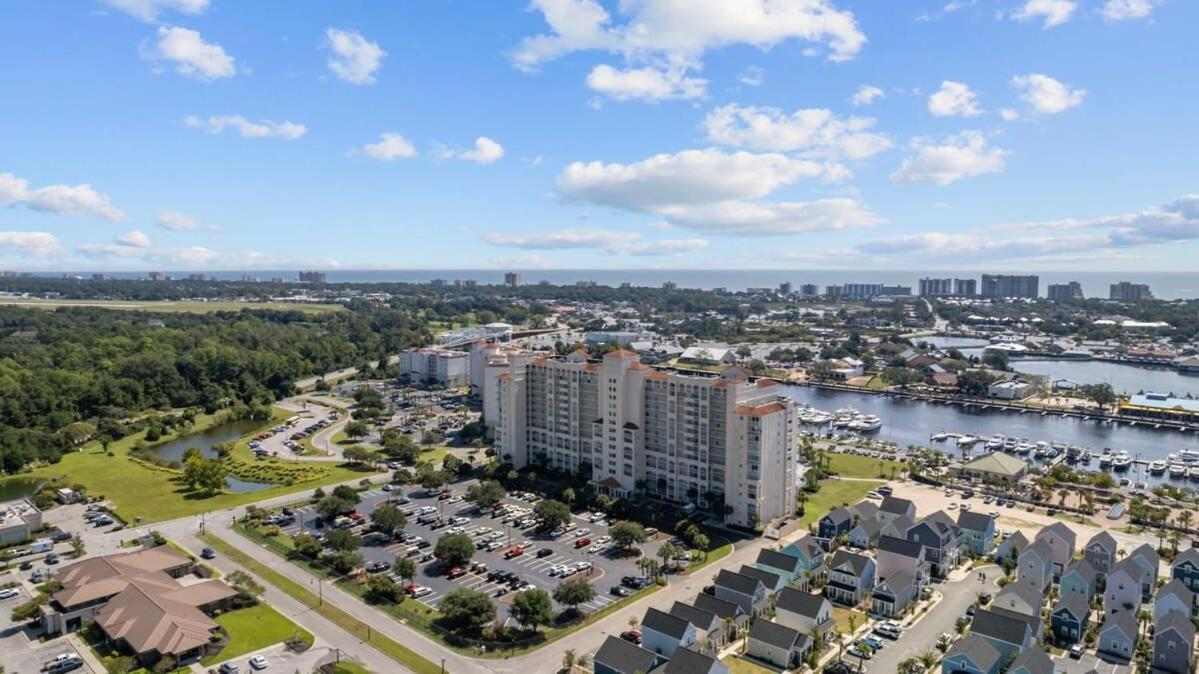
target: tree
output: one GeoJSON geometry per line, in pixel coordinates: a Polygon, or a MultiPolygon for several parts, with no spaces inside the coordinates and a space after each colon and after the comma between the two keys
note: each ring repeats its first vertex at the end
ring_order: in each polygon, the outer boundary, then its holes
{"type": "Polygon", "coordinates": [[[347,513],[353,512],[359,501],[357,493],[352,491],[353,499],[347,499],[344,494],[340,494],[335,492],[324,497],[316,504],[316,511],[326,518],[331,519],[347,513]]]}
{"type": "Polygon", "coordinates": [[[698,533],[692,537],[692,546],[701,552],[706,561],[709,552],[710,542],[709,535],[702,533],[698,533]]]}
{"type": "Polygon", "coordinates": [[[425,464],[419,472],[418,477],[420,483],[423,488],[430,491],[439,489],[449,482],[449,476],[443,471],[436,470],[425,464]]]}
{"type": "Polygon", "coordinates": [[[309,559],[316,559],[320,554],[322,550],[322,545],[315,537],[307,533],[301,533],[294,537],[293,543],[296,553],[309,559]]]}
{"type": "Polygon", "coordinates": [[[328,532],[325,537],[325,545],[334,550],[341,552],[351,552],[358,549],[362,542],[361,538],[348,529],[337,528],[328,532]]]}
{"type": "Polygon", "coordinates": [[[562,490],[560,497],[561,501],[569,506],[576,500],[577,496],[575,491],[572,487],[567,487],[562,490]]]}
{"type": "Polygon", "coordinates": [[[258,597],[262,595],[265,590],[265,588],[246,572],[241,570],[235,570],[225,577],[225,582],[244,595],[252,597],[258,597]]]}
{"type": "Polygon", "coordinates": [[[624,550],[628,550],[641,543],[645,542],[648,538],[644,527],[638,523],[629,521],[620,521],[610,527],[609,534],[612,538],[613,542],[624,550]]]}
{"type": "Polygon", "coordinates": [[[511,616],[526,629],[531,628],[535,630],[539,627],[550,624],[553,618],[553,609],[550,595],[546,590],[538,588],[517,594],[510,609],[511,616]]]}
{"type": "Polygon", "coordinates": [[[345,432],[346,436],[352,439],[359,439],[365,437],[369,434],[369,425],[363,421],[355,420],[348,423],[345,428],[345,432]]]}
{"type": "Polygon", "coordinates": [[[662,545],[656,555],[662,559],[663,569],[673,564],[674,557],[682,552],[682,549],[668,542],[662,545]]]}
{"type": "Polygon", "coordinates": [[[406,525],[406,515],[393,505],[388,504],[384,504],[375,508],[370,515],[373,528],[392,537],[406,525]]]}
{"type": "Polygon", "coordinates": [[[596,590],[591,583],[582,578],[576,578],[563,581],[554,590],[553,599],[560,604],[571,607],[574,611],[579,606],[593,600],[596,596],[596,590]]]}
{"type": "Polygon", "coordinates": [[[468,487],[465,495],[466,499],[474,503],[481,509],[490,509],[502,501],[503,498],[507,496],[507,492],[501,484],[494,480],[484,480],[468,487]]]}
{"type": "Polygon", "coordinates": [[[434,549],[434,556],[439,560],[452,566],[458,566],[470,560],[476,550],[471,538],[463,533],[445,535],[439,538],[434,549]]]}
{"type": "Polygon", "coordinates": [[[405,557],[397,560],[395,567],[395,574],[403,580],[410,582],[414,579],[416,572],[416,564],[411,558],[405,557]]]}
{"type": "Polygon", "coordinates": [[[343,456],[348,463],[359,465],[367,465],[376,463],[378,459],[376,453],[372,450],[366,447],[358,445],[355,445],[344,449],[343,456]]]}
{"type": "Polygon", "coordinates": [[[367,582],[367,598],[373,601],[385,601],[392,602],[396,601],[402,597],[400,590],[391,578],[382,574],[375,574],[370,576],[367,582]]]}
{"type": "Polygon", "coordinates": [[[494,604],[487,594],[466,588],[457,588],[448,593],[442,600],[438,606],[444,624],[452,630],[471,633],[478,632],[481,628],[494,620],[497,612],[494,604]]]}
{"type": "Polygon", "coordinates": [[[534,506],[534,513],[542,522],[542,527],[551,530],[565,524],[570,521],[570,510],[567,505],[559,501],[551,499],[547,499],[539,502],[534,506]]]}
{"type": "Polygon", "coordinates": [[[202,457],[197,450],[186,463],[184,467],[184,480],[192,488],[212,494],[219,492],[225,485],[225,479],[228,473],[227,467],[224,461],[214,458],[210,459],[202,457]]]}

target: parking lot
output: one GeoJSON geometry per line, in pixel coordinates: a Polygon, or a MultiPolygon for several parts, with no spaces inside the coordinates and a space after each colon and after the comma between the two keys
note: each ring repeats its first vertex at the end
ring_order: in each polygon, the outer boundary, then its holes
{"type": "Polygon", "coordinates": [[[1119,664],[1105,661],[1088,652],[1083,654],[1080,660],[1071,659],[1066,656],[1053,657],[1055,674],[1089,674],[1093,672],[1100,674],[1130,674],[1132,668],[1126,664],[1119,664]]]}
{"type": "MultiPolygon", "coordinates": [[[[11,613],[14,608],[28,601],[30,597],[28,593],[22,586],[17,585],[18,595],[5,599],[0,599],[0,651],[3,655],[0,661],[9,672],[36,672],[43,671],[46,664],[61,658],[78,662],[80,666],[69,670],[66,665],[55,671],[64,672],[69,671],[93,674],[93,670],[85,663],[67,639],[62,637],[52,640],[44,645],[36,641],[36,635],[31,634],[21,625],[14,625],[11,620],[11,613]]],[[[16,580],[14,574],[0,574],[0,583],[7,583],[16,580]]]]}
{"type": "MultiPolygon", "coordinates": [[[[563,578],[550,572],[557,567],[590,563],[593,567],[569,576],[585,578],[594,584],[597,597],[581,607],[585,611],[598,610],[620,598],[612,593],[625,576],[641,576],[634,557],[622,557],[610,542],[598,542],[608,535],[607,522],[590,522],[590,513],[576,513],[572,515],[571,530],[556,538],[536,531],[536,526],[520,527],[478,510],[474,505],[460,498],[471,482],[454,484],[452,497],[443,499],[425,494],[424,489],[407,487],[390,492],[379,489],[364,492],[357,510],[369,523],[369,513],[378,505],[392,499],[408,501],[397,506],[407,513],[408,523],[403,530],[410,540],[381,546],[364,545],[360,550],[365,562],[388,562],[392,567],[387,572],[398,582],[404,582],[393,573],[396,557],[411,557],[418,567],[414,585],[425,588],[416,595],[419,600],[435,608],[452,589],[464,587],[490,594],[496,599],[499,619],[507,618],[507,607],[515,595],[514,588],[523,584],[552,591],[563,578]],[[468,534],[476,543],[476,551],[470,562],[483,564],[455,578],[447,578],[447,569],[432,558],[433,547],[440,536],[459,532],[468,534]],[[434,522],[418,523],[422,510],[449,522],[438,528],[434,522]],[[512,555],[513,546],[520,546],[523,552],[512,555]],[[493,549],[479,548],[479,543],[489,543],[493,549]],[[499,578],[497,572],[507,574],[507,578],[499,578]]],[[[313,534],[321,533],[316,525],[317,515],[311,505],[295,511],[295,521],[281,528],[292,536],[303,529],[313,534]]],[[[645,555],[654,558],[663,541],[653,539],[640,546],[645,555]]],[[[503,503],[532,512],[533,502],[510,496],[503,503]]]]}

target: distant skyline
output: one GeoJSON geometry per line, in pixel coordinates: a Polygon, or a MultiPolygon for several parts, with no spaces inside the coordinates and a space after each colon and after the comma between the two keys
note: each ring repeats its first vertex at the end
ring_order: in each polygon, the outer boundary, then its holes
{"type": "Polygon", "coordinates": [[[13,0],[0,6],[0,86],[8,94],[0,116],[0,269],[55,271],[345,269],[593,269],[925,269],[987,271],[1187,272],[1199,253],[1199,135],[1194,128],[1199,86],[1189,65],[1199,3],[1170,0],[919,0],[895,3],[836,0],[671,1],[527,0],[510,1],[417,0],[402,3],[236,2],[230,0],[13,0]]]}

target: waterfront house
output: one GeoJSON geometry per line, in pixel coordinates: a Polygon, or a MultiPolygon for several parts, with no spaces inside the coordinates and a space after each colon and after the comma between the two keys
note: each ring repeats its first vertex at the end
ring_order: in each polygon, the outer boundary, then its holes
{"type": "Polygon", "coordinates": [[[984,638],[1007,659],[1014,658],[1017,653],[1035,640],[1036,636],[1035,624],[1039,624],[1039,619],[999,610],[977,610],[971,624],[971,633],[984,638]]]}
{"type": "Polygon", "coordinates": [[[876,566],[874,560],[864,556],[838,549],[828,564],[828,581],[824,588],[825,594],[831,601],[854,606],[861,602],[874,584],[876,566]]]}
{"type": "Polygon", "coordinates": [[[914,519],[910,518],[905,515],[902,515],[884,523],[880,531],[880,538],[886,536],[903,539],[907,539],[907,533],[915,523],[914,519]]]}
{"type": "Polygon", "coordinates": [[[790,669],[799,663],[812,646],[811,638],[789,627],[764,619],[759,619],[751,626],[746,643],[746,654],[783,669],[790,669]]]}
{"type": "Polygon", "coordinates": [[[757,615],[767,602],[767,590],[764,584],[758,579],[734,572],[728,569],[721,569],[715,578],[715,597],[736,604],[748,615],[757,615]]]}
{"type": "Polygon", "coordinates": [[[1017,531],[1002,541],[997,547],[992,555],[992,559],[999,563],[1010,558],[1014,560],[1018,559],[1019,554],[1030,544],[1022,532],[1017,531]]]}
{"type": "Polygon", "coordinates": [[[1045,540],[1038,540],[1023,550],[1019,555],[1017,571],[1017,582],[1033,587],[1043,595],[1053,583],[1053,550],[1045,540]]]}
{"type": "Polygon", "coordinates": [[[1053,609],[1050,616],[1051,630],[1058,644],[1071,644],[1080,640],[1088,628],[1091,609],[1088,601],[1080,595],[1072,593],[1061,598],[1053,609]]]}
{"type": "Polygon", "coordinates": [[[1191,547],[1176,555],[1171,564],[1171,576],[1180,581],[1193,592],[1199,593],[1199,548],[1191,547]]]}
{"type": "Polygon", "coordinates": [[[1150,544],[1142,544],[1136,548],[1129,554],[1127,559],[1133,560],[1141,570],[1140,580],[1142,601],[1148,601],[1155,592],[1160,562],[1160,557],[1155,549],[1150,544]]]}
{"type": "Polygon", "coordinates": [[[959,512],[957,523],[960,533],[961,544],[970,552],[976,556],[983,557],[988,553],[994,543],[995,531],[995,523],[994,518],[980,512],[963,510],[959,512]]]}
{"type": "Polygon", "coordinates": [[[786,582],[780,574],[749,565],[742,565],[738,571],[741,574],[759,580],[766,588],[768,595],[775,594],[786,586],[786,582]]]}
{"type": "Polygon", "coordinates": [[[1191,667],[1195,638],[1195,626],[1187,614],[1172,612],[1161,620],[1156,622],[1153,637],[1153,671],[1168,674],[1187,674],[1194,671],[1191,667]]]}
{"type": "Polygon", "coordinates": [[[914,522],[916,517],[916,508],[911,500],[890,496],[886,496],[883,500],[879,508],[879,518],[885,523],[889,523],[901,517],[906,517],[908,521],[914,522]]]}
{"type": "Polygon", "coordinates": [[[608,636],[592,659],[595,674],[647,674],[655,664],[658,658],[652,652],[615,636],[608,636]]]}
{"type": "Polygon", "coordinates": [[[880,576],[880,580],[872,590],[871,599],[871,612],[877,615],[887,617],[899,616],[916,597],[919,590],[915,575],[905,569],[899,569],[884,577],[880,576]]]}
{"type": "Polygon", "coordinates": [[[1001,609],[1029,616],[1039,616],[1044,602],[1044,596],[1033,585],[1017,583],[1009,583],[999,590],[990,604],[990,609],[1001,609]]]}
{"type": "Polygon", "coordinates": [[[1154,600],[1153,611],[1154,622],[1157,622],[1169,612],[1176,611],[1188,616],[1195,616],[1199,611],[1196,603],[1199,596],[1190,590],[1178,579],[1171,579],[1158,589],[1154,600]]]}
{"type": "Polygon", "coordinates": [[[685,620],[695,628],[697,643],[703,644],[705,648],[712,650],[720,649],[727,641],[729,636],[724,621],[714,613],[680,601],[675,601],[669,612],[672,616],[685,620]]]}
{"type": "Polygon", "coordinates": [[[1117,557],[1118,545],[1113,536],[1105,530],[1092,537],[1084,547],[1084,558],[1102,575],[1106,575],[1116,563],[1117,557]]]}
{"type": "Polygon", "coordinates": [[[1098,583],[1100,575],[1087,559],[1081,558],[1070,562],[1060,579],[1059,588],[1062,595],[1076,593],[1082,596],[1089,602],[1098,590],[1098,583]]]}
{"type": "Polygon", "coordinates": [[[785,588],[780,594],[775,606],[776,614],[774,620],[803,634],[823,636],[836,625],[832,615],[832,606],[825,597],[789,588],[785,588]]]}
{"type": "Polygon", "coordinates": [[[849,532],[847,538],[849,544],[864,549],[872,547],[876,544],[879,538],[883,524],[879,519],[875,518],[858,520],[849,532]]]}
{"type": "Polygon", "coordinates": [[[1012,663],[1005,674],[1054,674],[1055,670],[1052,660],[1039,645],[1034,644],[1022,651],[1012,663]]]}
{"type": "Polygon", "coordinates": [[[649,608],[639,624],[642,635],[642,648],[651,651],[661,659],[670,659],[678,648],[686,648],[696,643],[698,638],[696,628],[686,620],[654,608],[649,608]]]}
{"type": "Polygon", "coordinates": [[[662,668],[654,674],[729,674],[728,668],[714,657],[689,650],[684,649],[676,652],[675,656],[662,668]]]}
{"type": "Polygon", "coordinates": [[[825,539],[834,539],[843,533],[847,533],[853,527],[853,516],[849,509],[844,507],[837,507],[821,518],[818,523],[818,536],[825,539]]]}
{"type": "Polygon", "coordinates": [[[1106,580],[1103,603],[1105,614],[1109,615],[1118,611],[1133,613],[1139,610],[1142,600],[1140,579],[1142,575],[1142,569],[1132,558],[1126,558],[1116,564],[1108,574],[1106,580]]]}
{"type": "Polygon", "coordinates": [[[975,634],[970,634],[955,642],[948,650],[942,662],[941,670],[942,674],[998,674],[1003,662],[1002,654],[986,639],[975,634]]]}
{"type": "Polygon", "coordinates": [[[1027,472],[1029,464],[1013,456],[1000,452],[992,452],[978,457],[952,469],[966,480],[977,480],[990,484],[998,484],[1011,485],[1017,484],[1027,472]]]}
{"type": "MultiPolygon", "coordinates": [[[[751,616],[735,603],[720,599],[715,596],[704,593],[699,593],[691,604],[699,609],[713,613],[723,621],[731,630],[742,630],[747,626],[751,616]]],[[[730,634],[727,638],[732,638],[730,634]]]]}
{"type": "Polygon", "coordinates": [[[958,563],[959,547],[959,531],[956,523],[942,511],[938,511],[926,517],[908,531],[907,538],[921,543],[925,548],[925,558],[930,564],[932,576],[943,577],[958,563]]]}
{"type": "Polygon", "coordinates": [[[1134,654],[1138,635],[1136,618],[1133,611],[1120,609],[1113,612],[1107,611],[1098,633],[1099,639],[1096,651],[1124,661],[1130,660],[1134,654]]]}
{"type": "Polygon", "coordinates": [[[796,583],[802,579],[804,570],[803,564],[799,558],[774,550],[764,548],[759,551],[755,564],[757,568],[780,575],[785,584],[796,583]]]}
{"type": "Polygon", "coordinates": [[[1034,538],[1033,543],[1042,542],[1047,543],[1052,551],[1053,563],[1053,580],[1058,581],[1067,566],[1073,558],[1075,549],[1076,535],[1065,523],[1057,522],[1040,530],[1034,538]]]}

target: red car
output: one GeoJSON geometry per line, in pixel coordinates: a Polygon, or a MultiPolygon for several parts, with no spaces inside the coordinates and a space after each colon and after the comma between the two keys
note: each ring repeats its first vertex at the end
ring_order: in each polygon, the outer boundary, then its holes
{"type": "Polygon", "coordinates": [[[411,594],[415,591],[418,586],[414,583],[409,583],[403,586],[403,591],[407,594],[411,594]]]}
{"type": "Polygon", "coordinates": [[[514,546],[509,548],[504,555],[505,559],[511,559],[524,553],[524,550],[519,546],[514,546]]]}
{"type": "Polygon", "coordinates": [[[447,578],[452,579],[465,575],[466,571],[461,567],[452,567],[447,574],[447,578]]]}
{"type": "Polygon", "coordinates": [[[586,537],[575,540],[574,547],[578,548],[582,548],[590,545],[591,541],[589,538],[586,537]]]}
{"type": "Polygon", "coordinates": [[[629,630],[621,633],[620,637],[625,640],[638,645],[642,643],[642,635],[640,631],[636,630],[629,630]]]}

